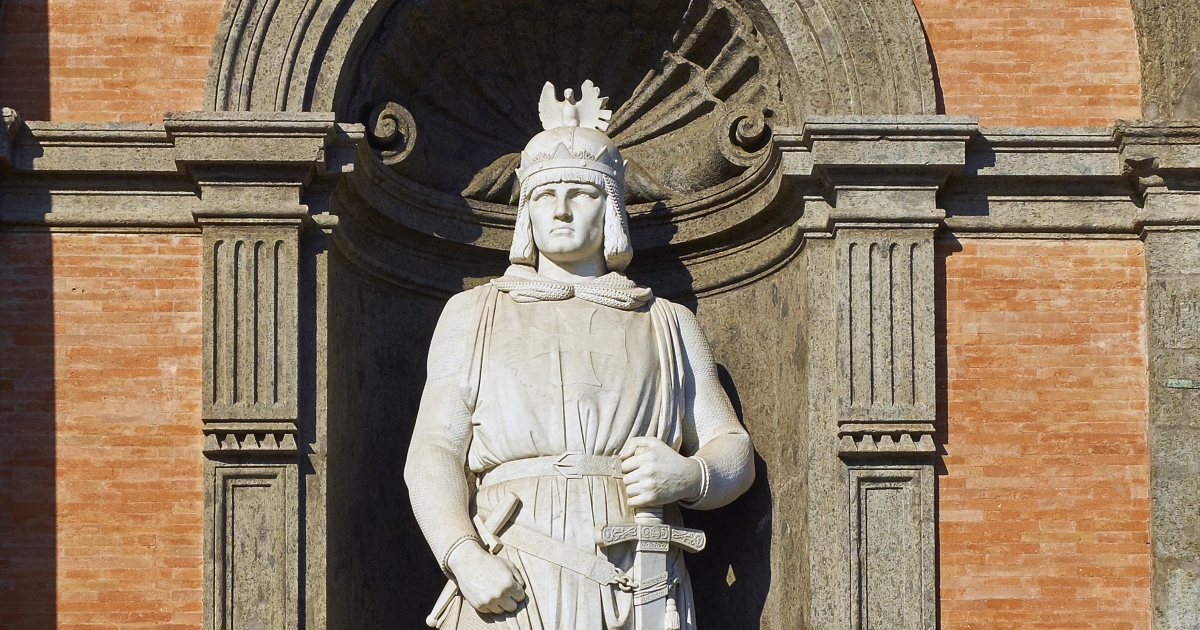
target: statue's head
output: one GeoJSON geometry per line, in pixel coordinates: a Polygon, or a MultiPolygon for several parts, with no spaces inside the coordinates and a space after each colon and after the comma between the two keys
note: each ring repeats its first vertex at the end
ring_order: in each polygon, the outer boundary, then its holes
{"type": "Polygon", "coordinates": [[[545,130],[532,137],[522,154],[517,174],[520,185],[519,207],[509,260],[515,264],[536,265],[539,248],[563,257],[590,255],[601,246],[609,271],[623,271],[633,258],[624,203],[624,163],[615,144],[604,134],[611,112],[602,108],[608,99],[599,97],[599,90],[588,80],[583,84],[578,102],[570,89],[566,90],[566,101],[558,101],[552,84],[546,83],[538,109],[545,130]],[[531,216],[545,216],[547,212],[572,212],[573,229],[555,233],[544,226],[535,226],[531,216]]]}

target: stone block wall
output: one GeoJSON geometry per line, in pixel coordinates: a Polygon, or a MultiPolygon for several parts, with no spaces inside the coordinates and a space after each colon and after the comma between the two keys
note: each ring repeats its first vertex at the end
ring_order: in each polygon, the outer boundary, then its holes
{"type": "Polygon", "coordinates": [[[14,630],[57,628],[199,628],[201,620],[202,471],[200,407],[200,237],[150,234],[43,234],[0,232],[0,436],[0,626],[14,630]]]}
{"type": "Polygon", "coordinates": [[[942,627],[947,630],[1000,627],[1117,629],[1150,628],[1149,467],[1146,429],[1145,266],[1142,243],[1137,240],[1033,240],[967,238],[939,244],[945,268],[944,329],[946,435],[939,503],[942,627]]]}

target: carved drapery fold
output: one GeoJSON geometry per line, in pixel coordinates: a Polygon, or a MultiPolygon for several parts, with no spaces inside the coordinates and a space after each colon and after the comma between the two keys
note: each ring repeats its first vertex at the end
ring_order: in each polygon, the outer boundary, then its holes
{"type": "Polygon", "coordinates": [[[343,221],[362,225],[334,238],[348,258],[381,280],[441,298],[462,288],[462,280],[499,273],[512,227],[512,156],[536,127],[536,113],[524,94],[536,94],[548,78],[563,88],[590,77],[613,98],[613,135],[627,157],[632,231],[642,280],[655,279],[665,295],[712,294],[749,282],[792,259],[800,245],[799,232],[790,228],[799,206],[768,216],[763,214],[779,185],[773,133],[822,114],[929,114],[937,110],[932,69],[921,23],[912,0],[861,3],[856,0],[668,0],[652,5],[620,3],[478,4],[471,0],[425,3],[402,0],[229,0],[214,41],[203,107],[216,111],[335,111],[340,121],[364,124],[378,135],[351,177],[355,184],[344,195],[343,221]]]}

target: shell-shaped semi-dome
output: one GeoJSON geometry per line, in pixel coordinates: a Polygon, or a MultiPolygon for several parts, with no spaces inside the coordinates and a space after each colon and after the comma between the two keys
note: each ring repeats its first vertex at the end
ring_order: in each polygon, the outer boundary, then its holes
{"type": "MultiPolygon", "coordinates": [[[[781,89],[794,81],[778,51],[772,49],[748,12],[734,3],[717,0],[663,0],[659,2],[580,2],[548,3],[513,0],[486,2],[454,1],[397,4],[384,19],[376,37],[364,51],[351,98],[341,109],[346,117],[374,128],[371,116],[381,103],[395,103],[410,113],[418,140],[403,175],[424,186],[482,201],[509,202],[513,158],[540,129],[537,98],[546,82],[577,89],[588,78],[608,96],[613,112],[607,133],[637,174],[634,191],[644,201],[656,201],[697,192],[739,175],[747,166],[729,163],[721,154],[717,140],[728,131],[731,112],[744,110],[774,126],[787,126],[796,118],[781,89]]],[[[743,139],[753,153],[766,137],[743,139]]]]}

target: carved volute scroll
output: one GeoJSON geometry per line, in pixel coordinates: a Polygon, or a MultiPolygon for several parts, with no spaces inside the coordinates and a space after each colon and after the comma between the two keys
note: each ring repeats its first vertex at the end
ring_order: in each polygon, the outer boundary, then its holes
{"type": "MultiPolygon", "coordinates": [[[[933,71],[913,0],[667,0],[644,2],[537,3],[520,0],[227,0],[213,47],[203,106],[216,117],[262,112],[268,116],[326,113],[347,129],[366,129],[352,158],[319,173],[320,186],[253,212],[273,229],[283,227],[274,212],[316,199],[339,222],[329,238],[331,269],[355,305],[330,307],[350,311],[328,340],[337,351],[328,392],[346,396],[337,407],[339,472],[351,479],[361,460],[369,476],[389,465],[382,449],[357,442],[405,414],[410,385],[418,381],[427,313],[448,296],[504,270],[514,222],[512,157],[537,126],[532,100],[547,79],[564,89],[591,78],[611,99],[611,136],[626,156],[631,236],[637,253],[629,274],[667,297],[707,296],[757,281],[796,261],[806,234],[850,236],[851,225],[808,215],[807,205],[849,208],[824,173],[804,172],[803,164],[829,164],[822,147],[783,147],[781,136],[797,136],[821,115],[932,114],[936,111],[933,71]],[[377,407],[363,407],[355,388],[380,383],[386,367],[389,387],[404,383],[377,407]],[[359,324],[394,347],[354,346],[359,324]],[[370,362],[360,383],[341,361],[370,362]],[[403,326],[379,318],[402,312],[403,326]]],[[[328,577],[330,618],[354,626],[356,594],[388,571],[371,563],[406,552],[409,532],[342,532],[329,538],[337,545],[361,545],[361,557],[349,547],[330,552],[348,571],[335,575],[304,541],[292,523],[327,509],[300,496],[291,476],[305,474],[306,444],[283,444],[300,420],[275,415],[277,401],[253,401],[255,418],[240,419],[237,396],[205,403],[207,461],[206,620],[211,630],[253,622],[290,625],[297,607],[325,611],[310,589],[292,606],[291,584],[313,585],[328,577]],[[281,550],[294,564],[260,565],[249,591],[238,591],[238,565],[281,550]],[[241,617],[213,601],[252,602],[258,592],[269,604],[268,617],[241,617]],[[314,574],[297,579],[290,566],[311,566],[314,574]]],[[[848,556],[817,566],[817,549],[846,550],[879,528],[902,528],[895,544],[920,546],[902,562],[926,568],[931,524],[924,515],[932,500],[927,451],[917,473],[904,480],[870,477],[861,498],[849,497],[847,479],[809,475],[814,494],[837,488],[816,503],[792,499],[842,519],[829,528],[810,518],[814,562],[784,578],[843,585],[851,572],[848,556]],[[862,499],[861,535],[850,538],[849,507],[862,499]],[[914,510],[895,509],[917,498],[914,510]]],[[[842,415],[835,401],[820,421],[831,425],[819,463],[868,475],[888,469],[885,459],[855,457],[839,440],[870,435],[874,446],[905,428],[887,420],[904,406],[875,401],[842,415]]],[[[837,587],[830,609],[886,607],[893,584],[869,561],[859,566],[865,597],[837,587]]],[[[330,475],[331,523],[345,524],[386,491],[354,489],[330,475]]],[[[202,226],[213,264],[226,253],[215,245],[225,227],[212,223],[202,226]]],[[[830,376],[827,392],[837,392],[837,362],[813,367],[830,376]]],[[[926,594],[932,575],[923,569],[916,584],[926,594]]],[[[937,217],[918,220],[930,238],[937,217]]],[[[214,378],[206,394],[231,391],[214,378]]],[[[209,318],[212,340],[228,333],[209,318]]],[[[268,229],[242,246],[271,241],[268,229]]],[[[226,212],[244,212],[231,194],[226,212]]],[[[888,286],[888,296],[901,296],[905,286],[888,286]]],[[[223,188],[209,185],[205,203],[223,188]]],[[[292,181],[308,186],[307,171],[292,181]]]]}
{"type": "MultiPolygon", "coordinates": [[[[801,114],[923,114],[935,112],[933,75],[921,22],[912,0],[882,0],[866,3],[855,0],[818,0],[791,2],[784,0],[740,0],[735,4],[756,18],[755,27],[780,59],[788,58],[788,67],[783,68],[803,90],[786,96],[798,104],[801,114]]],[[[205,91],[204,109],[222,111],[339,111],[353,89],[353,76],[361,65],[362,53],[380,30],[387,14],[395,7],[419,4],[408,0],[227,0],[213,45],[205,91]]],[[[660,14],[679,20],[680,1],[636,4],[646,19],[660,14]]],[[[485,12],[498,10],[495,4],[460,2],[457,18],[473,21],[485,12]]],[[[575,50],[588,44],[583,32],[564,30],[562,36],[575,50]]],[[[639,22],[633,35],[646,34],[645,26],[639,22]]],[[[583,80],[572,75],[563,84],[583,80]]],[[[695,4],[701,9],[711,3],[704,0],[695,4]]],[[[534,4],[517,7],[527,13],[534,4]]],[[[703,11],[690,11],[695,20],[703,11]]],[[[642,79],[638,74],[629,88],[642,79]]],[[[490,42],[477,42],[486,49],[490,42]]],[[[615,45],[606,49],[619,53],[615,45]]],[[[355,118],[368,112],[354,112],[355,118]]]]}
{"type": "Polygon", "coordinates": [[[482,11],[467,0],[416,5],[397,4],[388,14],[379,34],[364,53],[350,101],[338,108],[348,116],[371,114],[363,123],[377,126],[380,102],[402,104],[428,140],[420,147],[420,163],[403,165],[405,177],[428,188],[474,200],[509,204],[514,156],[524,139],[541,129],[527,95],[537,94],[545,81],[570,86],[589,76],[618,104],[607,131],[631,163],[630,202],[651,202],[703,190],[744,172],[761,155],[769,135],[764,118],[776,126],[793,123],[779,63],[744,10],[723,0],[666,0],[653,12],[638,4],[550,4],[538,7],[511,0],[482,11]],[[755,126],[741,124],[748,116],[759,124],[755,126]]]}

